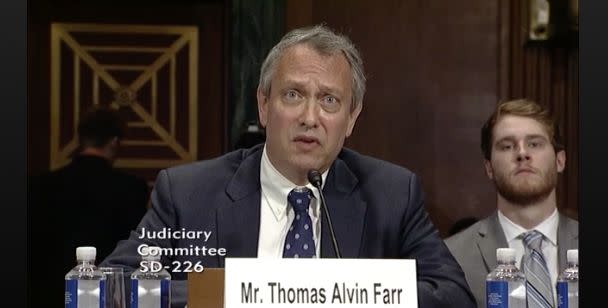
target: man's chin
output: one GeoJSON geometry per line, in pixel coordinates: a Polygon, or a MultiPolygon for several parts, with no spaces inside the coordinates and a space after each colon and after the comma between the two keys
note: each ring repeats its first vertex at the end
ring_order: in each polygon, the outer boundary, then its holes
{"type": "Polygon", "coordinates": [[[515,204],[518,204],[522,206],[527,206],[541,201],[548,197],[552,190],[547,187],[543,187],[537,183],[529,183],[526,185],[515,185],[506,189],[504,188],[500,190],[501,195],[507,200],[515,204]]]}
{"type": "Polygon", "coordinates": [[[323,171],[319,169],[323,168],[322,167],[322,164],[320,159],[316,159],[313,157],[297,157],[293,162],[294,166],[295,166],[303,172],[307,172],[314,169],[314,170],[323,171]]]}

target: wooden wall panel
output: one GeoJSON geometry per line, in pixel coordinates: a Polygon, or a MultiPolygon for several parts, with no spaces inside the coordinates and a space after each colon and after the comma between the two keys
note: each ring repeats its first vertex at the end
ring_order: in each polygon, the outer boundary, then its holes
{"type": "Polygon", "coordinates": [[[484,217],[495,208],[495,196],[491,184],[484,175],[481,151],[479,145],[480,128],[497,100],[498,26],[498,2],[484,0],[468,1],[466,6],[460,2],[384,0],[377,1],[288,1],[286,22],[287,30],[302,25],[326,22],[329,26],[349,35],[362,52],[368,78],[368,91],[365,98],[363,110],[352,137],[347,140],[347,145],[363,153],[378,157],[408,168],[420,176],[426,195],[426,208],[443,236],[456,220],[468,216],[484,217]]]}
{"type": "Polygon", "coordinates": [[[288,0],[286,4],[286,31],[298,27],[324,22],[329,26],[349,35],[362,52],[368,78],[368,90],[364,102],[364,108],[353,134],[346,144],[356,150],[409,168],[420,176],[427,198],[426,206],[442,236],[446,236],[449,228],[458,219],[469,216],[484,217],[495,209],[495,190],[484,174],[480,142],[480,127],[500,100],[526,96],[551,106],[558,115],[568,151],[568,167],[559,185],[559,207],[576,218],[577,183],[578,87],[578,50],[565,48],[527,47],[522,41],[525,30],[522,25],[527,19],[526,1],[492,1],[482,0],[462,2],[390,0],[370,1],[320,1],[288,0]]]}
{"type": "MultiPolygon", "coordinates": [[[[364,109],[352,137],[347,140],[347,145],[363,153],[375,156],[409,168],[420,176],[427,199],[426,206],[443,236],[452,223],[465,216],[483,217],[495,209],[495,192],[484,173],[479,145],[479,128],[499,100],[526,96],[551,106],[558,116],[565,139],[568,159],[566,171],[559,184],[559,206],[573,217],[577,217],[578,171],[578,48],[556,48],[523,46],[523,23],[527,14],[524,0],[474,0],[465,2],[396,0],[363,1],[359,0],[287,0],[285,4],[285,31],[301,26],[323,22],[349,35],[362,51],[368,77],[368,90],[364,103],[364,109]]],[[[200,117],[207,117],[199,128],[199,159],[210,158],[225,152],[228,144],[227,109],[229,77],[227,71],[230,53],[227,41],[230,31],[230,21],[227,1],[179,1],[174,4],[148,4],[145,14],[138,14],[141,4],[96,4],[78,5],[69,1],[51,0],[30,0],[28,17],[28,174],[37,173],[48,169],[49,85],[49,25],[51,21],[72,22],[90,22],[177,23],[200,24],[201,41],[200,50],[207,54],[199,57],[201,70],[210,72],[200,76],[200,117]]],[[[144,176],[151,179],[156,175],[156,170],[146,170],[144,176]]]]}
{"type": "MultiPolygon", "coordinates": [[[[81,4],[70,1],[54,0],[31,0],[28,9],[28,91],[28,174],[36,174],[49,170],[50,84],[50,26],[52,22],[77,23],[163,25],[169,26],[178,25],[194,26],[198,28],[198,78],[196,85],[198,91],[197,108],[198,125],[194,129],[198,131],[196,159],[204,159],[218,156],[225,151],[226,139],[227,62],[229,55],[227,40],[227,9],[225,1],[185,1],[152,3],[146,2],[126,2],[119,5],[101,1],[81,4]]],[[[127,172],[139,175],[152,182],[160,168],[129,168],[127,172]]],[[[146,151],[138,154],[140,158],[154,158],[154,151],[146,151]]],[[[178,86],[185,89],[182,81],[178,86]]],[[[168,88],[163,91],[169,93],[168,88]]]]}

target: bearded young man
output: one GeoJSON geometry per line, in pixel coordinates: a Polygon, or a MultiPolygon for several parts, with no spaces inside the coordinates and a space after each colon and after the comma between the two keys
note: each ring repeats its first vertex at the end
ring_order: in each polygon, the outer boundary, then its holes
{"type": "Polygon", "coordinates": [[[473,292],[479,307],[486,307],[485,278],[497,266],[496,249],[506,247],[516,249],[517,266],[525,272],[527,280],[526,286],[528,307],[556,307],[555,285],[559,272],[566,267],[566,250],[578,248],[578,223],[558,212],[556,204],[556,190],[558,173],[564,171],[566,160],[565,151],[561,145],[555,124],[548,111],[542,106],[530,100],[521,99],[500,103],[481,130],[481,147],[484,154],[486,175],[494,182],[497,192],[497,210],[494,214],[446,240],[447,245],[464,270],[468,284],[473,292]],[[541,265],[539,275],[527,266],[534,260],[541,265]]]}

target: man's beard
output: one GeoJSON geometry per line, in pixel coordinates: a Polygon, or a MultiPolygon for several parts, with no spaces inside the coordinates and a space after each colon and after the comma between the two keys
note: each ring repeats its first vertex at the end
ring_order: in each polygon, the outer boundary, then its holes
{"type": "Polygon", "coordinates": [[[522,179],[518,181],[508,178],[508,175],[502,174],[496,174],[494,181],[498,193],[506,200],[516,205],[525,206],[531,205],[546,199],[557,186],[557,169],[550,169],[546,174],[541,174],[541,178],[532,181],[527,179],[522,179]]]}

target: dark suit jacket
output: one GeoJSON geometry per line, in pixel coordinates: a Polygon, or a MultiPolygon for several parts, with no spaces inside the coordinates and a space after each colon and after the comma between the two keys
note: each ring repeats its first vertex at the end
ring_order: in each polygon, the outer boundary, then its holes
{"type": "MultiPolygon", "coordinates": [[[[454,256],[460,264],[466,275],[466,279],[474,294],[479,307],[486,307],[486,301],[485,280],[490,271],[494,269],[497,265],[496,254],[496,249],[509,247],[503,230],[499,222],[497,211],[496,213],[464,230],[446,239],[446,243],[454,256]]],[[[558,248],[558,258],[559,270],[566,268],[566,254],[568,249],[578,249],[578,222],[560,214],[559,216],[557,240],[558,248]]]]}
{"type": "MultiPolygon", "coordinates": [[[[341,251],[344,258],[409,258],[417,260],[419,307],[474,307],[474,300],[467,285],[462,271],[438,235],[425,210],[420,185],[415,175],[406,169],[344,149],[332,165],[327,177],[324,192],[327,204],[341,251]]],[[[140,259],[136,252],[137,246],[144,242],[165,247],[187,247],[195,245],[227,249],[227,257],[257,257],[260,211],[260,167],[262,145],[246,150],[238,150],[216,159],[167,169],[160,172],[152,196],[152,208],[146,215],[138,227],[138,233],[143,227],[147,230],[158,230],[165,228],[213,232],[207,244],[199,240],[139,240],[139,234],[134,232],[128,240],[121,242],[113,254],[104,261],[104,265],[125,266],[131,270],[137,267],[140,259]]],[[[173,307],[183,307],[186,301],[186,281],[174,281],[187,279],[186,273],[173,273],[172,291],[173,307]]],[[[177,256],[173,260],[196,262],[200,260],[205,267],[224,267],[224,257],[177,256]]],[[[335,257],[325,220],[321,237],[321,256],[327,258],[335,257]]],[[[164,258],[164,263],[169,265],[171,260],[164,258]]]]}
{"type": "Polygon", "coordinates": [[[31,280],[29,299],[42,302],[35,307],[60,307],[64,300],[64,275],[76,265],[76,246],[95,246],[97,250],[97,263],[109,255],[115,247],[118,241],[127,237],[145,214],[149,195],[147,183],[143,180],[114,170],[108,161],[95,156],[76,156],[70,164],[54,172],[47,173],[30,179],[28,215],[29,219],[30,273],[47,273],[50,280],[36,278],[31,280]]]}

